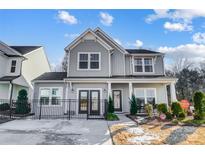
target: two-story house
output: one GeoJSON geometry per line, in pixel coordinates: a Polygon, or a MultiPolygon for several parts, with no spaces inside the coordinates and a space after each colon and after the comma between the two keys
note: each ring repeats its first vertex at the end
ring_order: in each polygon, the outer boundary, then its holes
{"type": "Polygon", "coordinates": [[[50,72],[50,66],[45,53],[42,46],[9,46],[6,44],[2,42],[0,42],[0,102],[3,102],[17,99],[18,93],[21,89],[24,89],[28,91],[29,97],[30,98],[32,97],[33,87],[31,83],[32,80],[41,74],[46,72],[50,72]]]}
{"type": "Polygon", "coordinates": [[[130,107],[129,100],[133,94],[135,95],[138,103],[144,104],[149,103],[153,104],[162,103],[168,103],[168,100],[172,101],[176,101],[175,85],[176,79],[174,78],[169,78],[165,76],[164,61],[164,55],[163,53],[142,49],[125,49],[99,28],[94,29],[96,30],[89,29],[84,32],[66,47],[65,50],[67,57],[67,61],[68,65],[67,72],[52,72],[43,74],[34,80],[34,98],[39,100],[49,110],[65,113],[67,112],[68,106],[64,103],[67,101],[55,101],[58,99],[63,99],[67,100],[69,99],[76,100],[75,105],[76,105],[74,113],[79,114],[88,113],[98,115],[103,114],[103,100],[108,98],[109,96],[113,97],[115,112],[129,112],[130,107]]]}

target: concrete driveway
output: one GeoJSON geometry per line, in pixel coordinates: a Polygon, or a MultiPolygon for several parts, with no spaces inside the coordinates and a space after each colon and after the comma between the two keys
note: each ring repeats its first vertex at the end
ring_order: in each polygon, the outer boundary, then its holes
{"type": "Polygon", "coordinates": [[[110,137],[110,133],[108,128],[107,121],[101,120],[84,120],[86,119],[62,120],[59,119],[55,120],[31,120],[27,119],[25,120],[16,120],[1,124],[0,125],[0,144],[3,145],[13,144],[16,145],[33,145],[37,144],[66,145],[75,145],[86,144],[92,145],[113,144],[110,137]]]}

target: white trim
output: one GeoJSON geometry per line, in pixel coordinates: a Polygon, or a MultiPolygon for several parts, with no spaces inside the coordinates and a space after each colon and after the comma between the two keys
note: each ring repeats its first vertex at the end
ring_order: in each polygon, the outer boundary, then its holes
{"type": "Polygon", "coordinates": [[[77,70],[80,71],[100,71],[101,69],[101,52],[78,52],[77,61],[77,70]],[[88,68],[87,69],[83,69],[79,68],[79,64],[80,60],[79,62],[80,58],[80,54],[87,54],[88,56],[88,68]],[[91,59],[90,61],[91,55],[92,54],[98,54],[99,56],[99,68],[97,69],[91,69],[90,67],[91,59]]]}
{"type": "MultiPolygon", "coordinates": [[[[77,97],[76,98],[78,102],[76,104],[76,114],[80,114],[78,113],[79,109],[79,91],[82,90],[89,90],[87,91],[94,90],[99,90],[100,92],[100,114],[104,114],[101,112],[103,112],[102,107],[103,107],[102,104],[103,103],[102,100],[102,88],[76,88],[77,93],[77,97]]],[[[88,108],[87,110],[89,110],[88,108]]]]}
{"type": "Polygon", "coordinates": [[[61,100],[60,103],[60,105],[52,105],[51,102],[52,95],[51,92],[52,94],[52,89],[59,89],[60,91],[60,98],[62,101],[63,97],[63,87],[62,86],[56,87],[48,87],[44,86],[46,87],[43,86],[41,87],[39,87],[38,96],[38,101],[39,99],[38,104],[38,108],[40,105],[40,97],[41,97],[40,93],[42,89],[49,89],[50,90],[49,99],[49,105],[43,105],[41,106],[50,107],[62,107],[63,104],[61,100]]]}
{"type": "Polygon", "coordinates": [[[157,97],[156,90],[157,92],[156,88],[149,88],[145,87],[147,88],[143,88],[139,87],[141,88],[134,88],[134,94],[136,98],[136,90],[139,89],[141,90],[142,88],[144,90],[144,94],[145,104],[147,104],[147,90],[154,90],[154,93],[155,97],[154,95],[155,99],[155,104],[157,104],[157,97]]]}
{"type": "Polygon", "coordinates": [[[133,56],[133,74],[142,74],[140,75],[149,74],[154,74],[155,73],[154,64],[153,57],[146,57],[147,58],[151,58],[152,60],[152,72],[145,72],[145,62],[144,61],[145,57],[140,57],[133,56]],[[136,72],[135,69],[135,58],[138,58],[142,60],[142,72],[136,72]]]}
{"type": "Polygon", "coordinates": [[[117,47],[117,48],[120,52],[124,54],[128,54],[128,52],[120,45],[115,41],[107,34],[101,29],[98,27],[95,29],[94,30],[95,34],[98,30],[102,35],[103,33],[103,37],[107,40],[113,45],[116,47],[117,47]]]}
{"type": "Polygon", "coordinates": [[[66,51],[72,49],[72,47],[79,43],[80,43],[80,41],[87,33],[91,33],[97,40],[97,41],[107,49],[110,50],[113,48],[110,46],[98,36],[89,28],[90,29],[88,29],[85,31],[73,41],[65,48],[66,51]]]}

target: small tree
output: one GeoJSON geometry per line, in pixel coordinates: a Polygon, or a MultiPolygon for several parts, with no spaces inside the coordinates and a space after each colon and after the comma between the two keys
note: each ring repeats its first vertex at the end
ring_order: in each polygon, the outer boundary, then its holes
{"type": "Polygon", "coordinates": [[[157,110],[159,114],[163,114],[161,113],[166,114],[168,112],[167,105],[165,103],[161,103],[157,105],[157,110]]]}
{"type": "Polygon", "coordinates": [[[199,120],[203,119],[203,116],[205,104],[205,99],[204,101],[205,97],[204,94],[202,92],[198,91],[199,92],[195,92],[193,99],[194,103],[195,113],[195,119],[201,119],[199,120]]]}
{"type": "Polygon", "coordinates": [[[180,103],[176,102],[173,102],[171,106],[171,111],[172,109],[173,116],[179,117],[180,113],[184,112],[183,111],[181,106],[180,103]]]}
{"type": "Polygon", "coordinates": [[[132,94],[132,96],[130,100],[130,114],[132,115],[136,115],[137,111],[137,104],[136,99],[134,94],[132,94]]]}
{"type": "Polygon", "coordinates": [[[113,100],[111,96],[109,96],[108,107],[108,113],[114,113],[114,104],[113,100]]]}
{"type": "Polygon", "coordinates": [[[146,104],[145,106],[145,110],[147,113],[150,119],[153,115],[153,106],[150,104],[146,104]]]}
{"type": "Polygon", "coordinates": [[[18,98],[16,104],[17,102],[16,106],[15,113],[20,114],[25,114],[30,112],[29,105],[28,107],[28,102],[27,91],[23,89],[21,90],[20,90],[18,94],[18,98]]]}

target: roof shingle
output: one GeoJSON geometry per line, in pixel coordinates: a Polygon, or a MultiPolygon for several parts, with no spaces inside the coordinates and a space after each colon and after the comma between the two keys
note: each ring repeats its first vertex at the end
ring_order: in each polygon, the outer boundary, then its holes
{"type": "Polygon", "coordinates": [[[43,74],[33,80],[33,81],[38,80],[62,80],[67,77],[67,72],[47,72],[43,74]]]}

